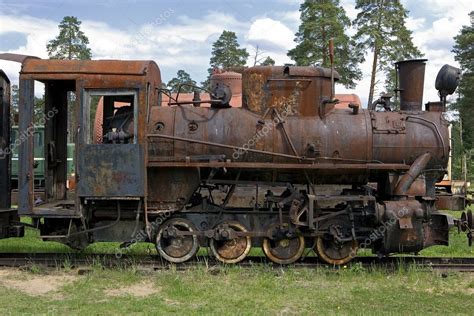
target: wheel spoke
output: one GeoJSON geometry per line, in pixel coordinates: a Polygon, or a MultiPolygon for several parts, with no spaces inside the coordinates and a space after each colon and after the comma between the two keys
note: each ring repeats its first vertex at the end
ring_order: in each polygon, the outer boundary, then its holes
{"type": "Polygon", "coordinates": [[[348,241],[341,244],[337,244],[333,239],[326,240],[322,237],[318,237],[316,241],[316,245],[315,250],[318,257],[327,263],[335,265],[340,265],[345,264],[354,258],[356,253],[357,253],[358,245],[357,241],[348,241]]]}
{"type": "Polygon", "coordinates": [[[186,236],[179,235],[179,232],[193,232],[197,230],[190,220],[175,218],[177,219],[172,219],[166,222],[161,226],[157,235],[156,246],[159,253],[165,260],[175,263],[182,263],[192,258],[197,252],[199,248],[199,244],[197,236],[193,235],[184,235],[186,236]],[[171,235],[170,232],[174,232],[171,235]]]}
{"type": "MultiPolygon", "coordinates": [[[[220,261],[224,263],[237,263],[243,260],[247,256],[250,251],[251,247],[251,239],[250,235],[245,237],[240,237],[229,239],[221,239],[223,240],[211,239],[210,242],[210,248],[214,256],[220,261]]],[[[229,222],[224,222],[218,225],[218,227],[225,227],[226,230],[231,230],[239,232],[245,232],[249,231],[240,222],[231,221],[229,222]]]]}
{"type": "MultiPolygon", "coordinates": [[[[264,238],[263,245],[263,250],[266,256],[273,262],[279,264],[289,264],[294,262],[301,258],[304,251],[305,241],[303,236],[297,236],[293,237],[288,237],[273,239],[268,238],[264,238]]],[[[275,224],[270,226],[269,230],[270,232],[274,231],[278,228],[279,224],[275,224]]]]}

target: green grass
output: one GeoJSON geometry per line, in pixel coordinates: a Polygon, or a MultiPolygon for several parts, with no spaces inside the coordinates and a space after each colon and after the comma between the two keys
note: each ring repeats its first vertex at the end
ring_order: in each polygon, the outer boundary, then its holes
{"type": "MultiPolygon", "coordinates": [[[[96,266],[90,274],[83,276],[75,276],[75,280],[43,295],[26,294],[23,290],[0,285],[0,314],[81,314],[85,315],[146,314],[214,314],[233,315],[334,314],[407,314],[441,314],[452,313],[469,315],[474,308],[472,297],[474,289],[474,276],[470,274],[450,274],[446,277],[434,272],[422,272],[410,267],[391,273],[378,269],[367,271],[360,267],[336,271],[328,269],[279,269],[257,265],[251,269],[222,266],[216,269],[208,269],[203,266],[184,271],[168,270],[145,274],[135,269],[105,270],[96,266]],[[132,290],[125,291],[119,296],[111,296],[109,290],[129,289],[133,285],[155,289],[149,296],[135,296],[132,290]]],[[[22,276],[16,278],[27,280],[43,277],[37,273],[21,272],[22,276]]],[[[1,276],[0,281],[10,277],[1,276]]]]}
{"type": "Polygon", "coordinates": [[[425,256],[455,257],[474,257],[474,247],[469,247],[467,238],[465,233],[458,234],[457,230],[452,230],[450,233],[450,247],[442,246],[433,246],[425,249],[420,252],[420,255],[425,256]]]}
{"type": "MultiPolygon", "coordinates": [[[[474,257],[474,247],[469,247],[467,238],[465,232],[458,233],[457,229],[453,228],[450,232],[450,239],[449,237],[450,247],[442,246],[433,246],[425,249],[420,252],[420,255],[427,256],[435,256],[458,257],[474,257]]],[[[460,218],[461,212],[446,211],[445,213],[449,214],[456,218],[460,218]]],[[[470,206],[471,209],[474,210],[474,206],[470,206]]]]}
{"type": "MultiPolygon", "coordinates": [[[[25,228],[25,236],[21,238],[11,238],[0,240],[0,252],[33,253],[59,253],[78,252],[65,245],[58,242],[50,241],[42,241],[39,237],[39,230],[28,227],[25,228]]],[[[113,242],[99,242],[90,245],[83,251],[84,253],[105,254],[115,254],[121,243],[113,242]]],[[[138,243],[127,249],[122,250],[124,254],[141,254],[156,253],[156,251],[153,244],[149,243],[138,243]]],[[[29,217],[21,220],[28,223],[31,223],[29,217]]]]}
{"type": "MultiPolygon", "coordinates": [[[[328,268],[305,269],[297,268],[282,269],[256,264],[251,268],[221,265],[211,268],[204,259],[200,266],[184,271],[173,269],[150,272],[139,271],[134,265],[121,268],[104,269],[98,261],[88,267],[93,270],[87,275],[78,275],[71,265],[64,264],[62,269],[48,270],[35,266],[26,271],[0,269],[0,315],[41,314],[53,315],[62,314],[82,315],[149,314],[215,314],[232,315],[341,314],[461,314],[470,315],[474,307],[474,274],[452,273],[446,275],[409,265],[392,272],[376,267],[368,269],[358,264],[353,264],[339,270],[328,268]],[[8,282],[12,280],[23,280],[26,288],[35,278],[41,284],[49,284],[49,276],[66,275],[74,280],[59,284],[54,290],[41,294],[33,294],[20,287],[13,287],[8,282]],[[137,288],[153,289],[148,295],[140,296],[134,295],[137,288]],[[122,294],[114,296],[109,292],[117,290],[122,294]]],[[[38,239],[38,231],[27,228],[25,238],[13,238],[0,241],[0,252],[72,252],[70,248],[55,242],[44,242],[38,239]]],[[[465,235],[452,231],[451,236],[452,247],[433,247],[422,251],[420,255],[447,256],[473,256],[473,250],[467,246],[465,235]]],[[[119,243],[98,243],[88,247],[84,252],[93,253],[114,253],[119,243]]],[[[152,244],[137,244],[127,254],[157,253],[152,244]]],[[[260,249],[252,249],[254,255],[262,254],[260,249]]],[[[206,249],[202,249],[200,254],[206,254],[206,249]]]]}

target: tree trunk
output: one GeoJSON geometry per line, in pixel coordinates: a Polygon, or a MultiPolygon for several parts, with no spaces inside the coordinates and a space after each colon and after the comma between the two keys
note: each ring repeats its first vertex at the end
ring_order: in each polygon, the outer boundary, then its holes
{"type": "MultiPolygon", "coordinates": [[[[372,67],[371,78],[368,101],[368,106],[372,105],[375,86],[376,74],[378,59],[380,51],[380,47],[384,43],[380,44],[376,37],[374,43],[374,54],[372,67]]],[[[377,27],[376,32],[377,32],[381,33],[383,9],[384,7],[384,2],[383,0],[379,3],[378,8],[378,16],[377,27]]]]}
{"type": "MultiPolygon", "coordinates": [[[[326,32],[325,27],[323,22],[322,27],[322,50],[323,48],[322,57],[322,67],[326,67],[327,57],[327,49],[328,47],[326,41],[326,32]]],[[[324,21],[324,11],[323,13],[322,11],[321,16],[322,21],[324,21]]]]}
{"type": "Polygon", "coordinates": [[[254,57],[254,61],[253,65],[254,67],[257,66],[258,59],[259,53],[259,45],[257,45],[256,48],[255,56],[254,57]]]}
{"type": "Polygon", "coordinates": [[[72,31],[70,29],[68,33],[69,35],[69,39],[68,37],[69,42],[68,49],[68,60],[72,60],[72,51],[71,53],[72,45],[72,33],[71,35],[72,31]]]}
{"type": "Polygon", "coordinates": [[[377,43],[375,43],[374,53],[373,60],[371,75],[371,79],[369,92],[368,101],[368,107],[372,104],[375,87],[376,71],[377,67],[378,57],[379,51],[378,53],[377,43]]]}
{"type": "Polygon", "coordinates": [[[324,25],[322,28],[322,40],[323,44],[322,61],[322,67],[326,67],[327,63],[327,49],[328,47],[326,41],[326,35],[324,25]]]}

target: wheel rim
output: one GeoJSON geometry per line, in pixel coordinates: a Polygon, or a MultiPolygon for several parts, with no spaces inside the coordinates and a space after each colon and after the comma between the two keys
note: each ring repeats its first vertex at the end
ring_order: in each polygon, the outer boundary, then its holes
{"type": "Polygon", "coordinates": [[[356,256],[358,248],[358,244],[355,240],[342,243],[338,243],[332,239],[325,239],[322,237],[317,237],[315,250],[318,257],[327,263],[335,265],[340,265],[345,264],[352,260],[356,256]]]}
{"type": "MultiPolygon", "coordinates": [[[[222,240],[210,239],[210,248],[213,255],[220,261],[224,263],[237,263],[243,260],[247,256],[251,249],[251,236],[247,236],[226,240],[222,240]]],[[[217,226],[225,225],[234,230],[240,232],[246,232],[248,231],[245,226],[237,222],[223,222],[217,226]]]]}
{"type": "Polygon", "coordinates": [[[182,219],[171,219],[163,224],[160,228],[158,234],[157,233],[156,246],[158,251],[161,256],[168,261],[174,263],[182,263],[192,258],[197,252],[199,248],[199,243],[196,235],[178,236],[166,236],[165,232],[168,230],[176,230],[184,232],[193,232],[197,230],[190,220],[182,219]]]}
{"type": "MultiPolygon", "coordinates": [[[[265,255],[273,262],[279,264],[288,264],[293,263],[300,259],[303,254],[305,247],[305,240],[303,236],[295,236],[297,237],[287,238],[272,239],[265,237],[263,243],[263,250],[265,255]]],[[[271,230],[275,229],[278,225],[272,225],[271,230]]]]}

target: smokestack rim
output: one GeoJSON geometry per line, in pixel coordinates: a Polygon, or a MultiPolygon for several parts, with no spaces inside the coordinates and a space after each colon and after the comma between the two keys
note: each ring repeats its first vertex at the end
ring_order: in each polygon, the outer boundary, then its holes
{"type": "Polygon", "coordinates": [[[417,62],[421,63],[425,63],[429,60],[427,59],[406,59],[408,60],[404,60],[395,62],[395,65],[399,66],[397,65],[401,64],[408,63],[413,63],[417,62]]]}

